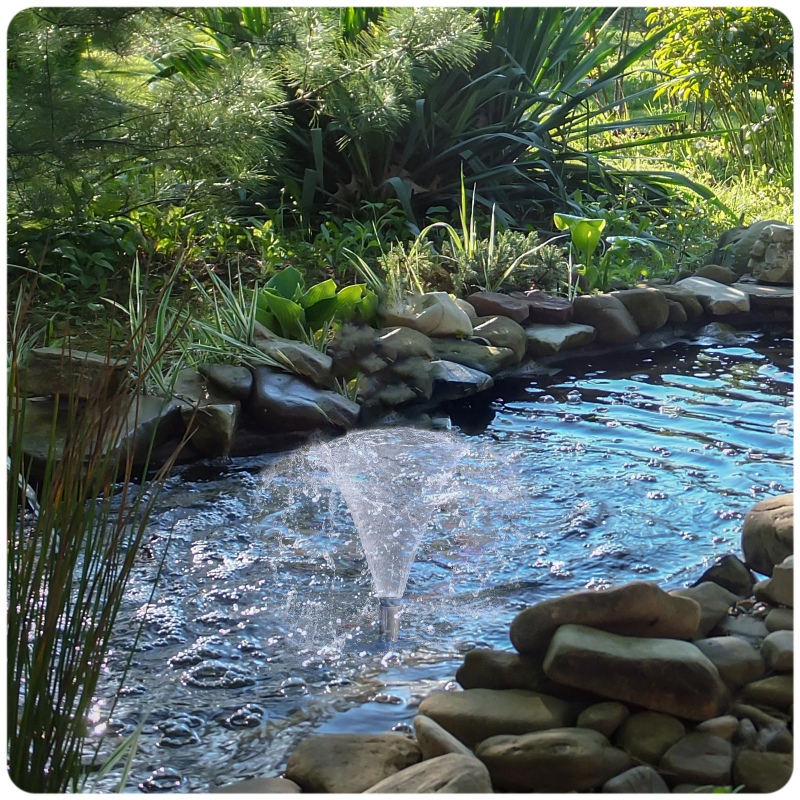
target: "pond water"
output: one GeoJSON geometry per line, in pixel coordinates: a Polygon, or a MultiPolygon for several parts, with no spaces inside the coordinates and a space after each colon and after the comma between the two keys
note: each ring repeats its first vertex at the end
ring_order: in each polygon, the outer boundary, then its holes
{"type": "MultiPolygon", "coordinates": [[[[156,506],[147,543],[122,610],[97,707],[98,720],[107,715],[125,659],[142,624],[131,670],[115,707],[105,751],[145,721],[125,791],[199,791],[252,776],[279,775],[294,744],[312,732],[407,732],[421,698],[434,688],[456,689],[452,678],[466,651],[474,646],[509,648],[508,625],[525,605],[569,591],[606,588],[636,579],[654,580],[668,590],[692,583],[717,556],[739,551],[742,516],[758,499],[792,490],[792,416],[791,333],[744,332],[705,336],[666,348],[564,363],[550,376],[499,382],[491,392],[451,410],[452,431],[445,438],[459,450],[453,464],[422,446],[419,461],[403,468],[437,480],[433,503],[423,514],[413,509],[414,480],[400,479],[391,458],[374,457],[368,479],[419,521],[418,550],[410,571],[396,640],[382,633],[370,573],[346,503],[317,461],[276,455],[178,468],[156,506]]],[[[115,790],[118,779],[111,775],[89,790],[115,790]]]]}

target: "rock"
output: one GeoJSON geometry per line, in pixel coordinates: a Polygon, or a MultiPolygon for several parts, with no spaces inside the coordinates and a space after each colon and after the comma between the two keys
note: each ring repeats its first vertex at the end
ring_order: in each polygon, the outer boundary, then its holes
{"type": "Polygon", "coordinates": [[[793,610],[790,608],[775,608],[770,610],[765,619],[765,627],[770,632],[781,630],[793,630],[793,610]]]}
{"type": "Polygon", "coordinates": [[[248,422],[258,426],[263,432],[281,432],[323,429],[348,430],[356,426],[360,412],[360,407],[340,394],[310,386],[294,376],[274,371],[270,367],[257,366],[254,371],[254,390],[247,409],[248,422]]]}
{"type": "Polygon", "coordinates": [[[740,281],[733,284],[733,288],[740,290],[749,296],[752,310],[769,312],[778,309],[784,309],[791,310],[794,306],[794,293],[792,287],[784,286],[771,286],[740,281]]]}
{"type": "Polygon", "coordinates": [[[590,691],[607,698],[636,704],[650,710],[662,712],[686,719],[703,720],[716,716],[727,707],[728,693],[713,664],[693,644],[679,640],[623,636],[579,625],[562,625],[554,635],[544,662],[545,673],[554,681],[590,691]]]}
{"type": "Polygon", "coordinates": [[[751,569],[764,575],[772,576],[775,565],[783,561],[788,556],[793,554],[793,493],[767,498],[754,505],[746,514],[743,525],[741,545],[745,564],[751,569]]]}
{"type": "Polygon", "coordinates": [[[641,332],[647,332],[657,330],[666,324],[669,314],[669,307],[667,297],[659,289],[652,287],[638,287],[631,289],[610,292],[610,296],[615,297],[621,301],[635,321],[641,332]]]}
{"type": "Polygon", "coordinates": [[[643,711],[630,716],[619,730],[614,742],[631,755],[634,759],[656,765],[667,750],[685,735],[686,729],[682,722],[672,715],[649,711],[643,711]]]}
{"type": "Polygon", "coordinates": [[[563,324],[559,325],[533,323],[526,326],[527,353],[532,356],[551,355],[564,350],[587,345],[594,341],[597,333],[593,327],[576,323],[563,324]]]}
{"type": "Polygon", "coordinates": [[[577,710],[566,701],[536,692],[521,690],[468,689],[462,692],[444,692],[436,693],[423,700],[419,707],[419,713],[431,718],[466,745],[472,748],[484,739],[500,734],[519,734],[571,725],[577,716],[577,710]]]}
{"type": "Polygon", "coordinates": [[[479,344],[475,342],[452,339],[437,339],[432,342],[435,358],[455,362],[490,375],[494,375],[506,367],[516,363],[516,358],[514,352],[507,348],[501,348],[479,344]]]}
{"type": "Polygon", "coordinates": [[[524,322],[529,316],[529,303],[525,300],[495,292],[476,292],[465,299],[474,307],[478,317],[493,316],[505,316],[519,323],[524,322]]]}
{"type": "Polygon", "coordinates": [[[473,325],[473,327],[478,318],[478,316],[473,305],[465,300],[458,298],[454,298],[454,301],[459,308],[465,312],[473,325]]]}
{"type": "Polygon", "coordinates": [[[692,291],[698,298],[705,311],[716,316],[749,312],[750,308],[749,296],[741,291],[705,278],[691,277],[679,281],[676,286],[692,291]]]}
{"type": "Polygon", "coordinates": [[[593,627],[613,633],[635,636],[650,636],[660,638],[691,639],[696,633],[700,618],[700,607],[694,600],[674,596],[665,592],[654,582],[636,581],[610,590],[574,592],[543,601],[520,612],[511,623],[510,632],[511,641],[517,651],[524,654],[543,654],[549,646],[550,640],[559,626],[571,623],[593,627]]]}
{"type": "Polygon", "coordinates": [[[743,750],[737,755],[733,770],[733,781],[736,786],[743,786],[746,793],[769,793],[776,792],[786,786],[792,776],[793,766],[793,760],[791,754],[783,754],[743,750]]]}
{"type": "Polygon", "coordinates": [[[304,792],[329,793],[362,793],[388,777],[419,762],[421,754],[417,744],[407,737],[397,734],[366,735],[358,734],[324,734],[312,736],[303,740],[290,755],[287,763],[286,777],[299,785],[304,792]]]}
{"type": "Polygon", "coordinates": [[[727,613],[727,612],[737,601],[737,595],[731,592],[714,582],[706,581],[695,585],[689,588],[673,590],[669,593],[674,596],[690,598],[697,602],[701,611],[701,616],[696,635],[699,638],[705,638],[709,633],[727,613]]]}
{"type": "Polygon", "coordinates": [[[571,322],[573,315],[573,303],[566,298],[554,296],[540,290],[532,290],[527,292],[512,292],[511,297],[520,299],[527,303],[529,311],[527,321],[533,323],[564,325],[571,322]]]}
{"type": "Polygon", "coordinates": [[[772,577],[755,585],[754,590],[757,599],[765,601],[773,605],[780,605],[793,608],[793,554],[774,566],[772,577]]]}
{"type": "Polygon", "coordinates": [[[749,683],[742,689],[737,697],[737,702],[748,704],[768,706],[784,711],[791,711],[793,702],[793,676],[786,673],[765,678],[749,683]]]}
{"type": "Polygon", "coordinates": [[[416,715],[413,720],[413,725],[416,738],[423,760],[430,759],[449,754],[453,754],[474,757],[474,753],[470,749],[431,718],[423,715],[416,715]]]}
{"type": "Polygon", "coordinates": [[[752,596],[752,588],[755,582],[755,577],[741,560],[735,556],[728,554],[717,559],[713,565],[706,570],[693,586],[709,581],[717,584],[740,598],[746,598],[752,596]]]}
{"type": "Polygon", "coordinates": [[[450,295],[444,292],[432,292],[427,294],[406,296],[402,303],[388,310],[383,314],[384,324],[389,327],[398,326],[409,327],[430,337],[443,336],[468,337],[472,335],[473,326],[469,316],[454,300],[450,295]]]}
{"type": "Polygon", "coordinates": [[[772,225],[785,226],[782,222],[775,220],[767,220],[754,223],[749,226],[733,228],[726,231],[720,236],[715,248],[709,256],[709,262],[722,265],[731,268],[738,276],[747,272],[752,249],[759,240],[763,231],[772,225]]]}
{"type": "Polygon", "coordinates": [[[793,284],[793,226],[776,223],[764,227],[760,234],[758,239],[751,248],[747,269],[757,281],[765,283],[793,284]]]}
{"type": "Polygon", "coordinates": [[[333,362],[330,356],[307,344],[278,336],[264,326],[255,321],[253,343],[254,347],[267,355],[283,368],[295,375],[309,380],[318,387],[328,387],[332,385],[333,375],[333,362]]]}
{"type": "Polygon", "coordinates": [[[513,652],[498,650],[475,648],[465,654],[464,662],[456,672],[455,679],[465,689],[481,688],[488,689],[520,689],[539,691],[543,683],[547,681],[542,668],[540,659],[527,658],[513,652]]]}
{"type": "Polygon", "coordinates": [[[494,380],[491,376],[479,371],[454,362],[443,360],[430,361],[431,376],[433,383],[431,400],[436,403],[457,400],[485,391],[494,385],[494,380]]]}
{"type": "Polygon", "coordinates": [[[630,716],[630,711],[624,704],[614,701],[592,704],[579,715],[576,723],[576,727],[588,728],[597,731],[610,739],[617,730],[630,716]]]}
{"type": "Polygon", "coordinates": [[[736,275],[730,268],[715,264],[707,264],[695,271],[694,276],[697,277],[709,279],[725,285],[732,285],[736,280],[736,275]]]}
{"type": "Polygon", "coordinates": [[[659,765],[660,772],[667,776],[667,781],[673,784],[686,783],[697,783],[701,785],[730,785],[734,758],[734,750],[731,743],[719,737],[705,733],[691,732],[670,747],[661,759],[659,765]]]}
{"type": "Polygon", "coordinates": [[[251,370],[245,367],[217,364],[199,364],[198,371],[206,378],[210,394],[215,389],[235,399],[244,404],[249,400],[253,385],[253,376],[251,370]]]}
{"type": "Polygon", "coordinates": [[[734,636],[748,639],[755,645],[769,633],[763,620],[745,612],[737,615],[725,615],[710,633],[714,636],[734,636]]]}
{"type": "Polygon", "coordinates": [[[675,285],[659,285],[658,289],[667,297],[668,301],[676,302],[681,305],[687,318],[690,320],[700,316],[703,312],[703,306],[693,292],[675,285]]]}
{"type": "Polygon", "coordinates": [[[389,363],[414,356],[422,358],[430,361],[434,359],[432,340],[426,335],[408,328],[400,327],[382,328],[374,342],[374,352],[389,363]]]}
{"type": "Polygon", "coordinates": [[[125,361],[119,361],[97,354],[67,347],[45,347],[31,349],[26,367],[18,375],[22,394],[29,396],[52,396],[58,394],[64,397],[85,398],[112,397],[122,391],[129,378],[129,364],[125,361]]]}
{"type": "Polygon", "coordinates": [[[632,342],[639,337],[640,331],[634,319],[619,299],[608,295],[583,295],[576,297],[573,304],[574,308],[573,321],[577,323],[588,325],[596,329],[597,333],[596,338],[598,342],[609,344],[624,344],[632,342]]]}
{"type": "Polygon", "coordinates": [[[302,788],[292,781],[283,778],[275,777],[268,777],[266,778],[256,778],[248,779],[210,789],[209,793],[243,793],[247,794],[252,793],[266,794],[281,793],[300,793],[302,788]]]}
{"type": "Polygon", "coordinates": [[[736,636],[720,636],[695,641],[695,645],[714,665],[725,684],[735,690],[748,683],[763,677],[766,671],[764,660],[756,648],[746,640],[736,636]]]}
{"type": "MultiPolygon", "coordinates": [[[[731,708],[731,713],[738,717],[742,721],[749,721],[760,728],[762,728],[784,724],[783,720],[761,709],[751,705],[743,703],[734,703],[731,708]]],[[[786,716],[776,711],[775,714],[786,716]]]]}
{"type": "Polygon", "coordinates": [[[688,315],[683,305],[675,300],[668,299],[668,315],[667,322],[672,325],[680,325],[688,321],[688,315]]]}
{"type": "Polygon", "coordinates": [[[526,332],[523,327],[508,317],[500,316],[480,317],[473,329],[473,335],[486,340],[494,347],[511,349],[514,354],[517,364],[525,356],[527,345],[526,332]]]}
{"type": "Polygon", "coordinates": [[[757,738],[757,730],[753,722],[749,719],[741,719],[739,723],[736,736],[737,742],[741,747],[754,750],[757,738]]]}
{"type": "Polygon", "coordinates": [[[788,728],[785,724],[774,724],[763,728],[757,733],[753,749],[757,750],[781,753],[793,753],[793,737],[788,728]]]}
{"type": "Polygon", "coordinates": [[[475,753],[488,767],[494,788],[503,792],[546,792],[559,793],[591,791],[632,766],[631,758],[621,750],[612,746],[604,736],[596,731],[579,728],[556,728],[556,729],[514,736],[510,735],[494,736],[482,742],[475,753]]]}
{"type": "Polygon", "coordinates": [[[232,403],[207,403],[196,408],[185,406],[181,408],[181,414],[184,425],[191,435],[190,442],[201,454],[211,457],[226,457],[230,455],[235,441],[240,413],[240,405],[238,401],[232,403]]]}
{"type": "Polygon", "coordinates": [[[737,732],[739,725],[739,721],[734,715],[726,715],[707,720],[700,723],[694,728],[696,732],[717,736],[728,741],[732,741],[737,732]]]}
{"type": "Polygon", "coordinates": [[[375,785],[363,793],[398,793],[411,794],[434,793],[463,793],[480,794],[493,793],[489,772],[485,765],[472,755],[448,754],[427,760],[398,772],[375,785]]]}
{"type": "Polygon", "coordinates": [[[612,778],[602,786],[602,793],[624,793],[631,794],[654,793],[669,793],[669,788],[657,771],[651,767],[642,765],[630,769],[612,778]]]}

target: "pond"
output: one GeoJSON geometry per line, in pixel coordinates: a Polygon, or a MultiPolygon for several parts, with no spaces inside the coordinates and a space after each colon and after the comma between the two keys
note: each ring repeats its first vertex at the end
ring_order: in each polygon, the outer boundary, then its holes
{"type": "MultiPolygon", "coordinates": [[[[97,707],[99,720],[111,703],[128,652],[135,645],[134,661],[113,713],[110,747],[145,721],[125,791],[200,791],[252,776],[278,775],[296,742],[313,732],[407,732],[422,696],[436,688],[456,689],[452,678],[466,651],[474,646],[509,648],[508,625],[521,607],[568,591],[605,588],[638,579],[654,580],[667,590],[690,584],[718,556],[739,550],[742,517],[755,501],[792,490],[792,343],[789,331],[717,333],[712,332],[658,351],[633,352],[564,363],[544,378],[499,381],[493,390],[451,409],[450,462],[421,446],[418,462],[401,475],[388,447],[369,463],[368,484],[404,509],[419,527],[418,550],[410,570],[396,640],[381,632],[370,573],[346,502],[315,458],[275,455],[182,467],[171,477],[152,518],[148,541],[122,609],[97,707]],[[414,507],[414,487],[434,476],[436,489],[424,511],[414,507]]],[[[119,777],[110,776],[88,789],[114,790],[119,777]]]]}

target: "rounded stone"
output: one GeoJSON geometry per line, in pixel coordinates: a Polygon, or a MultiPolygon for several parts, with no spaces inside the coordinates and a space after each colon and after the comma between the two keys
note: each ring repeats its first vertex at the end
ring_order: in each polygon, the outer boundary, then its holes
{"type": "Polygon", "coordinates": [[[479,794],[492,793],[492,786],[488,770],[484,764],[472,755],[447,754],[418,763],[384,779],[363,793],[391,794],[395,793],[412,794],[439,793],[462,793],[479,794]]]}
{"type": "Polygon", "coordinates": [[[738,755],[734,763],[733,780],[736,786],[742,785],[747,793],[771,793],[782,789],[788,782],[791,777],[793,769],[792,755],[766,752],[758,752],[751,750],[743,750],[738,755]]]}
{"type": "Polygon", "coordinates": [[[757,648],[745,639],[737,636],[719,636],[696,641],[695,645],[716,667],[722,680],[732,689],[736,689],[765,675],[766,667],[764,660],[757,648]]]}
{"type": "Polygon", "coordinates": [[[791,710],[793,703],[793,678],[791,674],[773,676],[749,683],[742,689],[737,699],[744,703],[749,704],[769,706],[784,711],[791,710]]]}
{"type": "Polygon", "coordinates": [[[696,783],[702,785],[730,785],[734,756],[734,750],[731,743],[719,737],[705,733],[692,732],[687,734],[668,749],[659,762],[659,770],[668,775],[668,780],[674,784],[683,783],[696,783]]]}
{"type": "Polygon", "coordinates": [[[430,759],[449,754],[466,755],[474,757],[473,752],[460,741],[431,718],[423,715],[417,715],[412,722],[414,728],[415,736],[424,760],[430,759]]]}
{"type": "Polygon", "coordinates": [[[626,344],[634,341],[640,336],[640,330],[634,318],[618,298],[608,295],[582,295],[575,298],[573,305],[573,321],[582,324],[591,326],[597,330],[596,340],[601,343],[612,344],[626,344]]]}
{"type": "Polygon", "coordinates": [[[631,715],[628,707],[622,703],[615,701],[609,701],[592,705],[586,709],[579,715],[576,723],[577,727],[589,728],[598,731],[609,739],[627,719],[631,715]]]}
{"type": "Polygon", "coordinates": [[[299,785],[290,780],[276,777],[269,777],[267,778],[256,778],[244,780],[210,789],[209,793],[255,793],[262,794],[285,793],[301,793],[301,789],[299,785]]]}
{"type": "Polygon", "coordinates": [[[739,726],[739,721],[734,715],[725,715],[704,721],[696,726],[695,731],[712,735],[717,736],[728,741],[732,741],[738,730],[739,726]]]}
{"type": "Polygon", "coordinates": [[[780,564],[788,556],[793,554],[793,495],[791,493],[765,499],[754,505],[745,516],[742,531],[742,548],[745,564],[750,568],[764,575],[771,576],[776,564],[780,564]]]}
{"type": "Polygon", "coordinates": [[[636,759],[656,766],[664,753],[685,735],[686,731],[682,722],[672,715],[649,711],[644,711],[630,716],[621,726],[615,738],[615,743],[636,759]]]}
{"type": "Polygon", "coordinates": [[[655,331],[664,326],[669,318],[669,306],[667,298],[660,290],[653,287],[641,287],[611,292],[610,296],[618,298],[629,312],[639,328],[643,332],[655,331]]]}
{"type": "Polygon", "coordinates": [[[647,793],[669,793],[669,788],[663,779],[653,767],[641,765],[632,768],[612,778],[602,786],[602,793],[642,794],[647,793]]]}
{"type": "Polygon", "coordinates": [[[786,630],[771,632],[763,641],[761,647],[761,653],[768,668],[773,671],[780,672],[787,672],[793,670],[793,632],[786,630]]]}
{"type": "Polygon", "coordinates": [[[701,277],[716,281],[725,285],[730,285],[734,283],[737,276],[731,269],[715,264],[707,264],[699,269],[694,273],[697,277],[701,277]]]}

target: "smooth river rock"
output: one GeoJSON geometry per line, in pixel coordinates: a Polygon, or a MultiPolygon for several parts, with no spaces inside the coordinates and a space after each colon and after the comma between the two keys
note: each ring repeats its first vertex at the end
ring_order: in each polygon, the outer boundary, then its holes
{"type": "Polygon", "coordinates": [[[719,737],[706,733],[690,732],[669,748],[660,760],[659,767],[660,772],[667,777],[667,782],[673,785],[684,783],[695,783],[701,785],[730,785],[734,759],[734,749],[731,743],[719,737]]]}
{"type": "Polygon", "coordinates": [[[653,767],[642,765],[632,768],[608,780],[602,787],[602,793],[642,794],[647,793],[669,793],[669,788],[663,779],[653,767]]]}
{"type": "Polygon", "coordinates": [[[120,392],[129,377],[129,363],[125,360],[118,361],[99,354],[66,347],[43,347],[30,350],[27,366],[19,372],[19,381],[23,393],[29,396],[49,396],[59,394],[65,397],[87,398],[100,396],[111,397],[120,392]]]}
{"type": "Polygon", "coordinates": [[[488,767],[494,787],[504,792],[547,792],[558,793],[591,791],[632,766],[633,762],[628,754],[612,746],[606,737],[594,730],[579,728],[559,728],[516,736],[494,736],[481,743],[475,753],[488,767]]]}
{"type": "Polygon", "coordinates": [[[248,402],[253,385],[253,376],[251,371],[246,367],[218,364],[200,364],[197,369],[207,380],[209,384],[228,394],[242,403],[248,402]]]}
{"type": "Polygon", "coordinates": [[[705,581],[692,587],[674,590],[669,593],[674,596],[689,598],[697,602],[701,611],[701,616],[696,636],[701,638],[707,636],[726,614],[729,609],[735,604],[738,598],[736,594],[711,581],[705,581]]]}
{"type": "Polygon", "coordinates": [[[379,782],[364,793],[397,793],[412,794],[435,793],[459,793],[484,794],[493,792],[489,771],[483,763],[472,755],[448,754],[424,761],[403,770],[379,782]]]}
{"type": "Polygon", "coordinates": [[[773,671],[780,672],[787,672],[793,670],[793,631],[781,630],[770,633],[763,641],[761,645],[761,653],[768,668],[773,671]]]}
{"type": "Polygon", "coordinates": [[[455,362],[490,375],[495,375],[503,369],[516,363],[516,357],[513,350],[503,347],[488,346],[472,341],[445,338],[432,340],[433,351],[437,359],[455,362]]]}
{"type": "Polygon", "coordinates": [[[626,705],[617,701],[608,701],[594,704],[585,709],[578,717],[576,727],[587,728],[598,731],[609,739],[630,716],[630,711],[626,705]]]}
{"type": "Polygon", "coordinates": [[[479,371],[454,362],[443,360],[430,361],[430,376],[433,382],[431,400],[435,403],[457,400],[485,391],[493,386],[494,380],[491,376],[479,371]]]}
{"type": "Polygon", "coordinates": [[[573,322],[588,325],[596,329],[598,342],[608,344],[626,344],[634,341],[640,336],[640,330],[633,317],[618,298],[607,295],[580,295],[574,299],[573,322]]]}
{"type": "Polygon", "coordinates": [[[540,323],[562,325],[571,322],[573,315],[573,302],[565,298],[551,295],[541,290],[532,290],[525,292],[512,292],[511,297],[520,299],[527,303],[529,310],[527,321],[531,323],[540,323]]]}
{"type": "Polygon", "coordinates": [[[740,559],[733,555],[727,554],[716,560],[714,564],[705,571],[693,586],[706,582],[713,582],[739,597],[746,598],[752,596],[752,588],[755,582],[755,576],[740,559]]]}
{"type": "Polygon", "coordinates": [[[697,296],[705,311],[713,315],[722,316],[746,312],[750,311],[750,301],[748,295],[730,286],[726,286],[710,279],[698,277],[691,277],[678,281],[675,285],[693,292],[697,296]]]}
{"type": "Polygon", "coordinates": [[[522,360],[526,353],[527,342],[525,329],[515,321],[505,316],[494,316],[490,317],[480,317],[477,323],[473,328],[473,336],[485,339],[491,346],[510,349],[514,354],[517,363],[522,360]]]}
{"type": "Polygon", "coordinates": [[[741,691],[737,697],[737,701],[758,706],[769,706],[782,711],[791,711],[793,704],[793,676],[789,674],[780,674],[764,678],[747,684],[741,691]]]}
{"type": "Polygon", "coordinates": [[[686,732],[684,724],[673,715],[650,711],[643,711],[632,715],[624,722],[614,739],[615,743],[638,761],[656,765],[667,750],[684,736],[686,732]]]}
{"type": "Polygon", "coordinates": [[[324,734],[312,736],[302,741],[290,755],[287,763],[286,777],[296,783],[306,792],[331,793],[362,793],[388,777],[417,763],[422,759],[418,745],[407,737],[397,734],[366,735],[358,734],[324,734]]]}
{"type": "Polygon", "coordinates": [[[788,556],[793,554],[793,494],[789,493],[765,499],[754,505],[747,513],[743,522],[741,543],[744,560],[747,566],[757,572],[768,576],[772,575],[775,565],[780,563],[788,556]]]}
{"type": "Polygon", "coordinates": [[[469,689],[461,692],[441,692],[430,695],[419,705],[419,713],[431,718],[467,746],[473,748],[483,739],[500,734],[518,734],[572,725],[577,717],[578,709],[569,702],[537,692],[522,690],[469,689]]]}
{"type": "Polygon", "coordinates": [[[545,600],[520,612],[511,623],[510,632],[511,641],[517,651],[523,654],[541,654],[545,652],[553,635],[560,625],[579,624],[629,636],[684,639],[691,639],[696,635],[700,619],[700,606],[693,599],[674,596],[664,591],[655,582],[637,581],[613,589],[602,591],[580,591],[545,600]]]}
{"type": "Polygon", "coordinates": [[[541,356],[552,355],[561,351],[590,344],[596,337],[596,331],[592,326],[572,323],[558,325],[550,324],[530,323],[525,328],[527,343],[527,354],[533,356],[541,356]]]}
{"type": "Polygon", "coordinates": [[[764,660],[758,649],[749,641],[740,637],[732,635],[712,637],[695,641],[695,646],[714,664],[721,678],[726,685],[735,690],[748,683],[759,679],[766,674],[766,666],[764,660]]]}
{"type": "Polygon", "coordinates": [[[430,759],[449,754],[464,755],[474,757],[474,753],[470,749],[431,718],[420,714],[414,717],[412,722],[416,739],[421,751],[423,760],[430,759]]]}
{"type": "Polygon", "coordinates": [[[478,317],[499,315],[507,317],[518,323],[523,323],[529,316],[529,303],[525,300],[495,292],[482,291],[471,295],[465,299],[474,307],[478,317]]]}
{"type": "Polygon", "coordinates": [[[693,720],[704,720],[718,715],[727,707],[728,693],[715,667],[693,644],[679,640],[623,636],[579,625],[564,625],[555,633],[544,661],[544,672],[555,681],[589,691],[608,698],[637,704],[647,709],[693,720]]]}
{"type": "Polygon", "coordinates": [[[786,786],[792,776],[793,768],[793,762],[792,755],[767,752],[758,752],[750,750],[744,750],[737,755],[734,765],[733,774],[733,781],[737,786],[742,785],[745,793],[771,793],[776,792],[786,786]]]}
{"type": "Polygon", "coordinates": [[[658,289],[653,287],[639,287],[631,289],[609,292],[610,296],[615,297],[620,300],[636,322],[641,332],[655,331],[664,326],[668,320],[669,308],[667,297],[658,289]]]}
{"type": "Polygon", "coordinates": [[[786,557],[780,564],[776,564],[771,577],[756,584],[754,590],[756,598],[772,605],[777,605],[789,607],[793,607],[793,588],[794,584],[793,571],[793,555],[786,557]]]}

